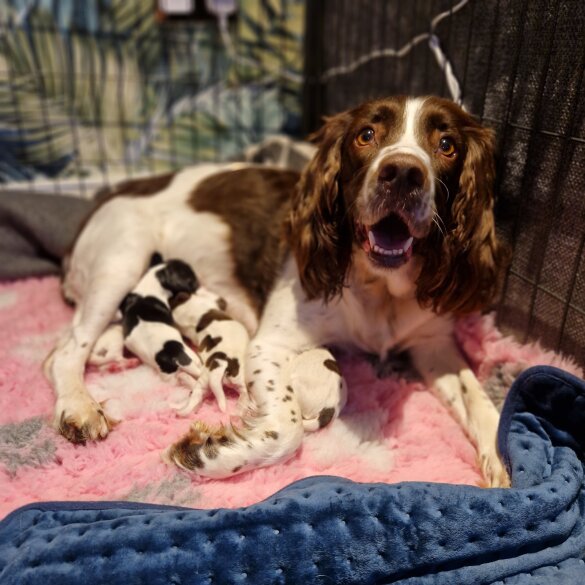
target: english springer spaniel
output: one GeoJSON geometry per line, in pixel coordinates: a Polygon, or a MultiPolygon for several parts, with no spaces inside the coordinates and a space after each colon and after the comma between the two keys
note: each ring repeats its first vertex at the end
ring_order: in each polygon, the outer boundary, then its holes
{"type": "MultiPolygon", "coordinates": [[[[415,366],[475,443],[487,486],[507,486],[508,475],[499,459],[495,440],[499,414],[461,354],[453,337],[454,317],[486,308],[495,296],[504,251],[495,234],[493,211],[494,134],[453,103],[437,97],[396,97],[372,101],[328,119],[315,137],[319,150],[299,179],[297,172],[247,165],[203,165],[149,182],[127,181],[93,214],[75,244],[63,282],[64,295],[78,304],[73,323],[45,364],[56,393],[55,425],[71,440],[103,440],[110,429],[107,417],[86,389],[83,378],[84,366],[97,338],[107,326],[124,296],[137,284],[153,251],[187,262],[207,288],[226,299],[228,314],[242,323],[252,336],[244,366],[254,406],[239,427],[208,429],[200,423],[169,451],[174,462],[201,475],[221,477],[284,460],[299,448],[304,430],[300,389],[320,388],[323,370],[336,363],[319,348],[339,345],[377,354],[383,360],[390,350],[408,351],[415,366]],[[305,359],[322,367],[304,368],[305,359]]],[[[333,406],[312,414],[318,428],[339,414],[339,408],[333,406]]],[[[327,379],[334,402],[343,405],[344,393],[339,378],[327,379]]]]}

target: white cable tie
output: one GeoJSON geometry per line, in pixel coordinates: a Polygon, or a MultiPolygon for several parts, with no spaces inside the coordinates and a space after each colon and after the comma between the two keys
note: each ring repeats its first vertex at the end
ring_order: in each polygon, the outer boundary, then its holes
{"type": "Polygon", "coordinates": [[[461,89],[458,80],[453,71],[452,65],[442,50],[440,44],[439,38],[435,35],[431,35],[429,39],[429,47],[434,56],[439,66],[443,71],[452,100],[459,105],[461,105],[461,89]]]}
{"type": "Polygon", "coordinates": [[[379,48],[359,57],[348,65],[341,65],[333,67],[325,71],[319,78],[321,82],[325,82],[334,77],[351,73],[367,63],[373,60],[386,57],[392,57],[401,58],[409,54],[412,49],[419,44],[424,41],[431,38],[438,24],[444,19],[456,13],[469,3],[469,0],[461,0],[460,2],[448,10],[439,14],[432,19],[430,26],[430,33],[423,33],[414,37],[399,49],[387,48],[379,48]]]}
{"type": "Polygon", "coordinates": [[[469,0],[461,0],[458,4],[448,10],[445,11],[436,16],[431,22],[430,30],[434,32],[438,24],[444,19],[451,16],[456,13],[460,10],[467,4],[468,4],[469,0]]]}
{"type": "Polygon", "coordinates": [[[401,58],[405,56],[417,45],[431,37],[429,33],[422,33],[414,38],[399,49],[388,48],[384,49],[376,49],[369,53],[360,57],[348,65],[342,65],[331,68],[321,75],[320,81],[324,82],[334,77],[354,72],[357,69],[370,61],[380,58],[389,57],[394,57],[401,58]]]}

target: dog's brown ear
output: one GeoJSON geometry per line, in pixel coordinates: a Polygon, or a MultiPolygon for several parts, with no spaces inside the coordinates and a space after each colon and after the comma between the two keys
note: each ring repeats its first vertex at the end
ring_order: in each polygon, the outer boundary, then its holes
{"type": "Polygon", "coordinates": [[[429,254],[419,280],[419,300],[432,304],[437,311],[465,314],[488,307],[494,300],[499,288],[501,272],[506,268],[508,251],[496,234],[493,209],[494,205],[493,183],[494,179],[494,132],[482,126],[468,114],[462,113],[465,122],[461,129],[466,141],[465,155],[459,179],[458,192],[448,212],[448,217],[441,218],[448,228],[442,243],[434,247],[438,254],[429,254]]]}
{"type": "Polygon", "coordinates": [[[352,246],[352,231],[338,183],[338,178],[341,166],[343,140],[349,124],[350,115],[346,112],[327,119],[323,127],[310,138],[319,146],[317,152],[303,173],[297,187],[288,224],[291,247],[296,259],[301,283],[309,299],[322,298],[327,301],[341,291],[349,264],[352,246]]]}

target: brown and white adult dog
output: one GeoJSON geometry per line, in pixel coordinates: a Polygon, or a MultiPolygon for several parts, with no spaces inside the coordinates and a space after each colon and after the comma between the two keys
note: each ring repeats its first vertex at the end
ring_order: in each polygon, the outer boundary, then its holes
{"type": "Polygon", "coordinates": [[[487,486],[506,486],[509,479],[496,451],[497,411],[462,356],[453,337],[454,317],[486,307],[494,297],[502,252],[495,233],[493,213],[493,133],[450,101],[434,97],[418,98],[395,97],[366,103],[328,119],[315,138],[319,149],[299,180],[295,172],[255,166],[204,165],[148,182],[127,181],[92,216],[75,244],[64,279],[64,295],[78,304],[72,326],[47,361],[46,370],[57,394],[55,423],[65,436],[74,440],[103,439],[109,432],[109,420],[83,384],[84,365],[96,340],[110,322],[121,300],[138,283],[154,250],[169,258],[179,258],[191,264],[203,284],[227,300],[227,313],[242,322],[253,336],[246,361],[246,377],[256,404],[254,416],[239,429],[224,428],[207,432],[201,424],[168,452],[173,461],[202,475],[221,477],[279,461],[293,454],[300,444],[304,430],[294,386],[300,376],[304,388],[310,388],[306,370],[299,371],[308,353],[324,346],[348,346],[384,357],[392,350],[409,351],[414,365],[474,441],[487,486]]]}

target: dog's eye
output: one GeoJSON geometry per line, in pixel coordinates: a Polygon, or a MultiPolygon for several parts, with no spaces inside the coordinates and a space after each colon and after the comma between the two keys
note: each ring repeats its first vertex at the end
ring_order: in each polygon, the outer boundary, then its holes
{"type": "Polygon", "coordinates": [[[442,137],[439,143],[439,149],[442,154],[448,157],[451,157],[456,154],[456,148],[454,143],[452,139],[446,137],[442,137]]]}
{"type": "Polygon", "coordinates": [[[373,141],[375,134],[374,130],[369,127],[365,127],[367,128],[362,129],[358,135],[356,141],[359,146],[367,146],[373,141]]]}

